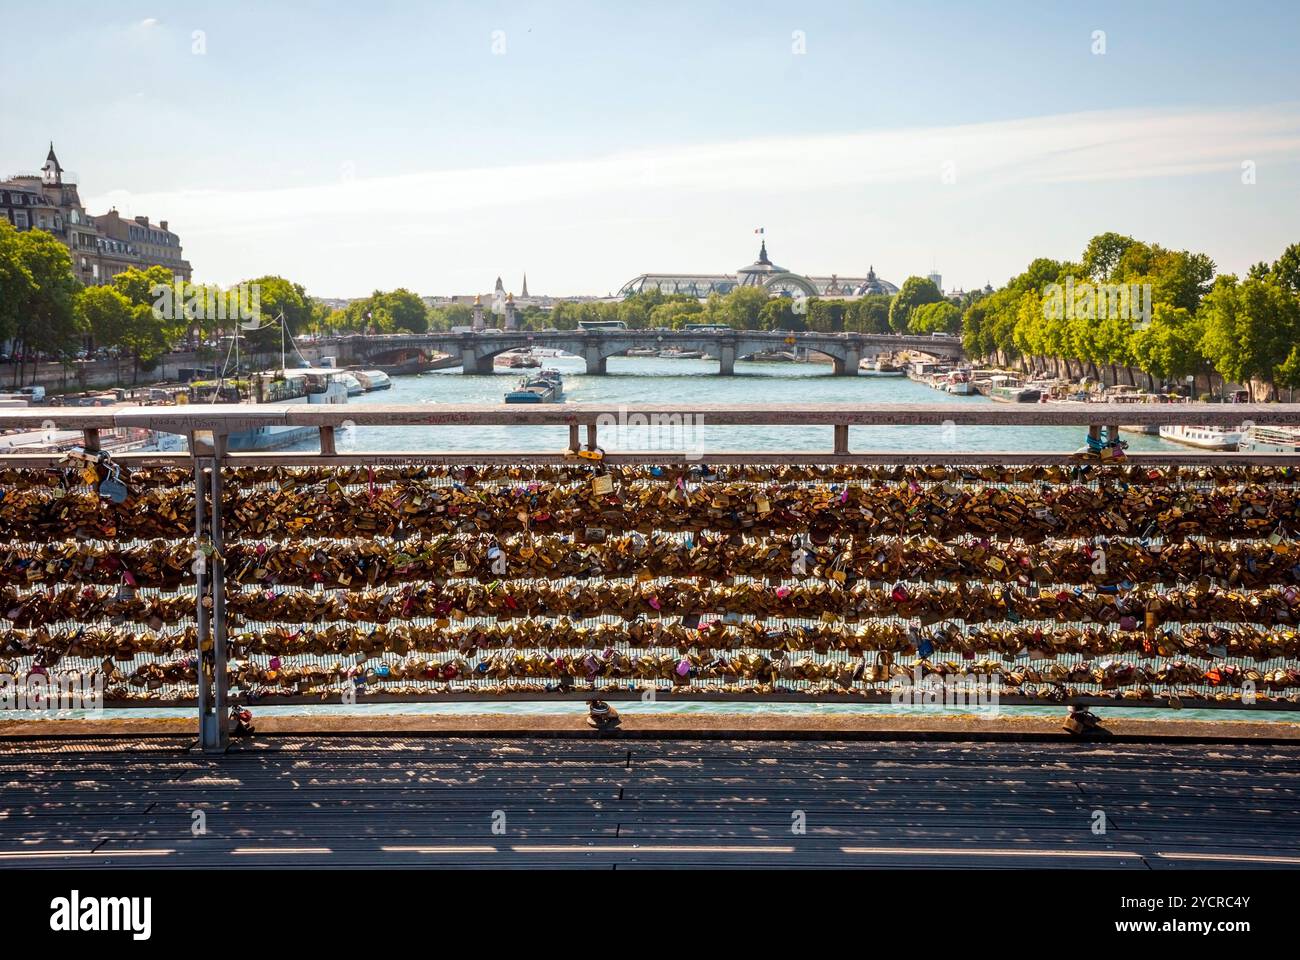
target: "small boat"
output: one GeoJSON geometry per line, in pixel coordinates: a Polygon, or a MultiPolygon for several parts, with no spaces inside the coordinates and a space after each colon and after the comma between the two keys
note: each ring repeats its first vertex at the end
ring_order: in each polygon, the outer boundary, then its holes
{"type": "MultiPolygon", "coordinates": [[[[358,380],[342,371],[325,368],[300,368],[272,371],[253,375],[251,400],[259,403],[312,404],[346,404],[351,393],[348,380],[359,384],[358,380]]],[[[275,450],[318,439],[319,429],[313,426],[284,426],[267,425],[229,434],[228,447],[234,452],[275,450]]],[[[228,388],[218,390],[209,402],[240,402],[243,398],[228,388]]],[[[336,436],[349,429],[345,425],[335,429],[336,436]]]]}
{"type": "Polygon", "coordinates": [[[360,381],[366,392],[388,389],[392,387],[392,381],[388,374],[381,370],[372,369],[368,370],[354,370],[348,371],[360,381]]]}
{"type": "Polygon", "coordinates": [[[969,375],[964,371],[950,371],[946,376],[943,388],[946,393],[954,395],[965,396],[972,395],[974,391],[969,375]]]}
{"type": "Polygon", "coordinates": [[[664,359],[703,359],[706,355],[701,351],[697,351],[685,350],[677,348],[669,348],[658,353],[658,357],[664,359]]]}
{"type": "Polygon", "coordinates": [[[864,375],[884,377],[905,377],[905,371],[886,358],[880,357],[873,362],[863,361],[860,371],[864,375]]]}
{"type": "Polygon", "coordinates": [[[1242,430],[1226,430],[1217,427],[1177,425],[1179,426],[1161,426],[1159,430],[1160,438],[1185,445],[1203,449],[1223,451],[1233,451],[1237,449],[1243,437],[1242,430]]]}
{"type": "Polygon", "coordinates": [[[366,389],[359,378],[353,372],[343,371],[337,371],[335,374],[337,381],[343,385],[347,392],[348,396],[358,396],[365,393],[366,389]]]}
{"type": "Polygon", "coordinates": [[[532,354],[531,350],[522,350],[508,351],[496,356],[495,365],[503,366],[509,369],[535,368],[541,366],[541,361],[532,354]]]}
{"type": "Polygon", "coordinates": [[[660,351],[654,347],[634,347],[628,349],[624,355],[628,357],[657,357],[660,351]]]}
{"type": "Polygon", "coordinates": [[[563,380],[559,371],[547,369],[535,375],[522,378],[517,388],[504,396],[504,403],[548,403],[561,401],[563,394],[563,380]]]}
{"type": "Polygon", "coordinates": [[[991,378],[987,394],[990,399],[1000,402],[1011,403],[1025,403],[1038,402],[1043,394],[1039,388],[1027,386],[1007,376],[995,376],[991,378]]]}
{"type": "Polygon", "coordinates": [[[1292,427],[1264,426],[1254,425],[1241,436],[1237,450],[1254,453],[1300,453],[1300,429],[1292,427]]]}

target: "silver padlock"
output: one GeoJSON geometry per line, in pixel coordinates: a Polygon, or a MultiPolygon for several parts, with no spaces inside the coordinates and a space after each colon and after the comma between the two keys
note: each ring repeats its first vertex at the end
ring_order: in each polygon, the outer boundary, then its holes
{"type": "Polygon", "coordinates": [[[98,486],[99,495],[106,498],[115,503],[121,504],[127,499],[129,491],[121,479],[121,470],[117,465],[109,463],[107,467],[110,473],[98,486]]]}

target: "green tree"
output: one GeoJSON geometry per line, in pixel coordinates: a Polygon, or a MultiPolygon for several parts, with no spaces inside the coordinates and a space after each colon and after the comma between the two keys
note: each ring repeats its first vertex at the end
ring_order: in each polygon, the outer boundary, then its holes
{"type": "Polygon", "coordinates": [[[869,294],[848,303],[846,310],[845,328],[851,331],[867,334],[886,334],[890,332],[889,313],[892,298],[886,294],[869,294]]]}
{"type": "Polygon", "coordinates": [[[818,298],[811,298],[806,302],[807,308],[807,329],[823,332],[838,332],[846,329],[847,303],[841,300],[829,300],[818,298]]]}
{"type": "Polygon", "coordinates": [[[890,304],[889,315],[889,325],[895,333],[908,331],[911,313],[919,306],[944,300],[935,283],[927,278],[911,276],[905,282],[890,304]]]}
{"type": "Polygon", "coordinates": [[[1284,288],[1272,282],[1250,279],[1240,283],[1234,275],[1219,276],[1204,300],[1201,315],[1204,330],[1200,345],[1204,354],[1225,378],[1247,386],[1254,397],[1254,380],[1274,382],[1276,370],[1286,364],[1300,337],[1300,302],[1284,288]]]}
{"type": "Polygon", "coordinates": [[[808,329],[804,316],[795,313],[793,299],[788,297],[774,297],[765,301],[760,310],[760,317],[761,329],[774,331],[783,330],[803,331],[808,329]]]}
{"type": "Polygon", "coordinates": [[[124,326],[114,331],[115,340],[104,342],[123,351],[132,358],[132,381],[138,382],[141,369],[152,369],[158,358],[165,354],[172,344],[182,338],[193,320],[186,312],[185,302],[175,303],[174,278],[164,267],[155,266],[142,270],[130,268],[114,276],[110,284],[130,306],[130,319],[124,326]]]}
{"type": "Polygon", "coordinates": [[[742,286],[734,289],[722,298],[721,309],[722,322],[736,329],[754,330],[762,327],[762,310],[769,300],[768,291],[762,287],[742,286]]]}
{"type": "Polygon", "coordinates": [[[1132,350],[1137,366],[1150,375],[1165,380],[1178,380],[1197,375],[1205,367],[1205,358],[1200,349],[1203,330],[1199,319],[1183,308],[1161,303],[1154,306],[1151,324],[1133,333],[1132,350]]]}
{"type": "Polygon", "coordinates": [[[0,291],[0,320],[20,359],[14,365],[14,385],[24,382],[26,369],[25,355],[31,352],[50,354],[68,362],[78,346],[81,335],[74,309],[74,297],[78,284],[73,275],[71,258],[67,248],[50,233],[37,229],[17,233],[6,222],[0,235],[0,277],[6,280],[6,287],[0,291]]]}
{"type": "Polygon", "coordinates": [[[1112,232],[1108,232],[1092,237],[1084,251],[1082,269],[1084,274],[1093,280],[1099,282],[1112,280],[1121,260],[1130,247],[1136,242],[1133,238],[1112,232]]]}
{"type": "Polygon", "coordinates": [[[924,335],[936,332],[958,333],[961,326],[962,312],[957,305],[947,300],[920,305],[910,315],[908,328],[910,332],[924,335]]]}
{"type": "Polygon", "coordinates": [[[114,286],[93,286],[83,288],[77,292],[74,301],[74,308],[79,325],[93,336],[96,342],[103,345],[122,347],[126,342],[130,330],[135,321],[135,308],[124,294],[114,286]]]}
{"type": "Polygon", "coordinates": [[[394,330],[416,333],[425,333],[428,328],[428,316],[426,304],[418,295],[403,287],[378,296],[392,320],[392,326],[394,330]]]}

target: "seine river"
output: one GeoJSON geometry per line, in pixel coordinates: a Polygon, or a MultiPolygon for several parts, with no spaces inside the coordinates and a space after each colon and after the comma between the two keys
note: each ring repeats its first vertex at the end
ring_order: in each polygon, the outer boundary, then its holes
{"type": "MultiPolygon", "coordinates": [[[[587,376],[583,360],[575,357],[546,358],[544,365],[564,372],[565,401],[610,404],[656,403],[689,409],[692,404],[909,403],[993,404],[986,397],[956,397],[901,377],[834,377],[829,363],[738,363],[736,376],[719,377],[715,360],[610,357],[605,376],[587,376]]],[[[852,450],[1073,451],[1084,444],[1082,428],[934,427],[856,427],[849,430],[852,450]]],[[[563,450],[568,441],[567,429],[526,427],[422,428],[358,427],[339,447],[361,450],[421,450],[436,446],[459,450],[563,450]]],[[[741,427],[707,424],[707,420],[685,431],[669,428],[654,439],[645,431],[628,430],[600,440],[605,449],[662,449],[678,441],[708,450],[828,450],[831,444],[831,428],[741,427]]],[[[455,368],[417,376],[393,377],[393,388],[352,398],[349,405],[377,403],[500,403],[524,372],[499,369],[494,375],[464,376],[455,368]]],[[[1125,434],[1132,450],[1177,449],[1176,445],[1145,435],[1125,434]]]]}

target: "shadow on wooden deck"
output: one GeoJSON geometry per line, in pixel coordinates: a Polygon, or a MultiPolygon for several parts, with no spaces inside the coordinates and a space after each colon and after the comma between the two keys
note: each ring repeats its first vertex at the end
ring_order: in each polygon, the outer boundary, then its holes
{"type": "Polygon", "coordinates": [[[1300,867],[1300,745],[1191,746],[1179,744],[682,741],[456,740],[393,736],[319,738],[287,735],[257,739],[215,759],[195,752],[187,737],[105,740],[38,740],[0,745],[0,867],[262,867],[295,866],[678,868],[691,866],[756,867],[1068,867],[1164,870],[1204,867],[1300,867]],[[1099,810],[1105,817],[1106,833],[1093,833],[1099,810]]]}

